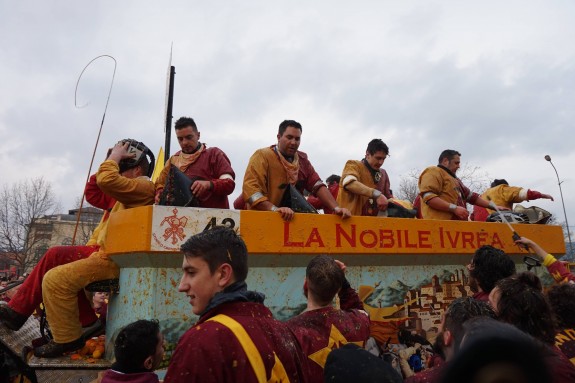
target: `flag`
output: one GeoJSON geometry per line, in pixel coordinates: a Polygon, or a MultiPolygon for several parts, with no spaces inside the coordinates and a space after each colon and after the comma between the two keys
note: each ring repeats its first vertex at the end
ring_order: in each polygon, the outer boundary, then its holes
{"type": "Polygon", "coordinates": [[[156,157],[157,159],[151,179],[153,183],[154,182],[156,181],[164,167],[163,159],[164,157],[164,152],[163,147],[160,147],[158,154],[156,157]]]}

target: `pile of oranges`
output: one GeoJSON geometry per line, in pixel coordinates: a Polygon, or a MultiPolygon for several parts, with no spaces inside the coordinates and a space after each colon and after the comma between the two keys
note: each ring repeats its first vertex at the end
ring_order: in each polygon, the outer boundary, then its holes
{"type": "Polygon", "coordinates": [[[75,353],[71,355],[71,360],[78,360],[83,359],[90,363],[94,363],[96,359],[100,359],[104,357],[105,353],[105,336],[101,335],[100,337],[87,340],[85,346],[81,349],[75,353]]]}

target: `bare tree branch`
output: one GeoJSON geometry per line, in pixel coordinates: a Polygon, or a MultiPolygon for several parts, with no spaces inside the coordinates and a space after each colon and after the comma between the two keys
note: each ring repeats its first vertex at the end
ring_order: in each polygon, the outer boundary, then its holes
{"type": "Polygon", "coordinates": [[[41,178],[22,181],[9,186],[3,185],[0,195],[0,250],[16,261],[21,269],[25,270],[32,266],[37,257],[35,255],[35,249],[41,245],[43,238],[38,235],[33,235],[39,219],[56,211],[59,207],[50,183],[41,178]]]}

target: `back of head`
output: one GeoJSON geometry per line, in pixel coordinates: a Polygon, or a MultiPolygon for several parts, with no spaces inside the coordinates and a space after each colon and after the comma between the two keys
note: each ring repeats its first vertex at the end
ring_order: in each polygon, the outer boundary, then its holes
{"type": "Polygon", "coordinates": [[[550,344],[554,343],[555,332],[556,326],[554,316],[550,306],[542,291],[542,287],[541,282],[537,276],[530,272],[523,272],[501,280],[497,284],[500,293],[497,305],[498,318],[502,321],[513,325],[537,339],[545,343],[550,344]]]}
{"type": "Polygon", "coordinates": [[[476,250],[472,262],[472,268],[470,271],[470,275],[477,280],[478,284],[485,293],[489,293],[494,288],[496,283],[500,280],[515,274],[516,270],[515,264],[512,259],[501,250],[488,245],[485,245],[476,250]]]}
{"type": "Polygon", "coordinates": [[[278,133],[281,137],[285,131],[288,127],[292,127],[298,129],[301,133],[303,130],[302,131],[302,126],[299,122],[292,120],[285,120],[280,123],[278,130],[278,133]]]}
{"type": "Polygon", "coordinates": [[[387,145],[380,139],[374,139],[369,142],[369,143],[366,150],[369,154],[373,155],[377,152],[381,151],[385,153],[386,155],[389,154],[389,149],[387,145]]]}
{"type": "Polygon", "coordinates": [[[161,340],[160,335],[160,328],[157,320],[139,320],[124,327],[119,333],[114,343],[114,350],[116,361],[122,368],[123,372],[134,371],[132,372],[141,371],[144,367],[144,361],[150,356],[155,355],[158,344],[161,340]]]}
{"type": "Polygon", "coordinates": [[[175,130],[179,130],[187,127],[191,127],[193,130],[197,132],[197,126],[193,118],[187,117],[181,117],[175,122],[174,126],[175,130]]]}
{"type": "Polygon", "coordinates": [[[445,313],[444,331],[450,331],[454,340],[454,348],[456,353],[460,345],[464,334],[463,325],[469,319],[477,317],[484,317],[495,318],[496,316],[493,310],[489,304],[483,301],[478,300],[471,297],[463,297],[454,300],[447,309],[445,313]]]}
{"type": "Polygon", "coordinates": [[[306,275],[308,294],[311,294],[318,304],[325,305],[330,303],[341,288],[343,284],[345,277],[344,273],[334,259],[326,255],[318,255],[310,261],[306,269],[306,275]]]}
{"type": "Polygon", "coordinates": [[[490,187],[493,187],[491,188],[501,185],[509,185],[507,181],[504,179],[496,179],[491,183],[490,187]]]}
{"type": "Polygon", "coordinates": [[[135,154],[134,158],[121,160],[119,164],[120,174],[132,168],[141,167],[141,174],[146,175],[150,177],[155,164],[155,157],[151,150],[142,142],[137,141],[130,138],[121,140],[122,143],[129,143],[128,152],[135,154]]]}
{"type": "Polygon", "coordinates": [[[340,184],[341,177],[339,175],[333,174],[328,177],[327,176],[326,182],[329,186],[330,185],[334,183],[340,184]]]}
{"type": "Polygon", "coordinates": [[[547,291],[547,296],[552,309],[555,314],[558,324],[561,329],[575,329],[575,285],[571,283],[562,283],[564,284],[554,285],[547,291]]]}
{"type": "Polygon", "coordinates": [[[350,382],[359,383],[402,383],[403,380],[399,373],[387,362],[377,357],[366,350],[361,348],[354,344],[348,343],[341,347],[330,352],[327,357],[324,370],[324,381],[332,383],[346,383],[350,382]]]}
{"type": "Polygon", "coordinates": [[[448,365],[442,382],[447,383],[471,382],[494,383],[500,382],[513,383],[542,383],[551,382],[551,377],[545,361],[546,352],[543,346],[533,338],[511,325],[487,317],[477,317],[469,320],[463,325],[465,334],[463,343],[460,351],[452,363],[448,365]]]}
{"type": "Polygon", "coordinates": [[[248,270],[247,257],[247,249],[245,243],[236,231],[230,228],[223,226],[218,226],[208,230],[204,231],[189,238],[181,247],[181,251],[188,257],[201,257],[209,266],[211,274],[221,265],[225,263],[229,264],[232,268],[234,273],[235,283],[246,280],[248,270]]]}
{"type": "Polygon", "coordinates": [[[451,160],[457,155],[460,156],[462,154],[455,150],[447,149],[448,150],[444,150],[440,155],[438,161],[438,163],[441,163],[444,159],[451,160]]]}

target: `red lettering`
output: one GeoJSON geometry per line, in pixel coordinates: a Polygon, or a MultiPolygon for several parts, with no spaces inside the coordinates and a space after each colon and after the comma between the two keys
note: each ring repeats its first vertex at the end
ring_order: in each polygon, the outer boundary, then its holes
{"type": "Polygon", "coordinates": [[[473,245],[474,235],[472,232],[462,232],[462,247],[464,248],[468,247],[466,246],[468,243],[470,248],[475,248],[474,243],[473,245]]]}
{"type": "Polygon", "coordinates": [[[409,231],[407,230],[403,230],[404,235],[405,239],[405,247],[408,248],[417,248],[417,243],[409,243],[409,239],[408,234],[409,236],[409,231]]]}
{"type": "Polygon", "coordinates": [[[399,230],[395,231],[397,232],[397,236],[398,246],[399,248],[403,247],[401,235],[401,231],[399,230]]]}
{"type": "Polygon", "coordinates": [[[455,232],[455,238],[452,238],[451,233],[452,232],[447,231],[446,233],[449,241],[452,247],[452,248],[456,248],[458,240],[460,234],[459,232],[455,232]]]}
{"type": "Polygon", "coordinates": [[[365,230],[361,232],[360,237],[360,241],[361,245],[367,248],[372,248],[376,246],[377,242],[377,237],[376,233],[372,230],[365,230]],[[371,239],[371,242],[367,242],[367,240],[370,235],[371,239]]]}
{"type": "Polygon", "coordinates": [[[503,243],[499,237],[497,233],[494,233],[491,244],[491,246],[496,247],[498,247],[502,249],[504,247],[503,243]]]}
{"type": "Polygon", "coordinates": [[[480,232],[478,233],[477,234],[477,246],[478,248],[482,246],[487,244],[487,240],[488,234],[487,232],[480,232]]]}
{"type": "Polygon", "coordinates": [[[443,228],[441,227],[439,228],[440,238],[440,246],[441,248],[445,248],[443,232],[443,228]]]}
{"type": "Polygon", "coordinates": [[[291,242],[290,239],[290,232],[289,227],[290,223],[285,221],[284,222],[284,241],[283,246],[290,247],[304,247],[303,242],[291,242]]]}
{"type": "Polygon", "coordinates": [[[393,231],[388,229],[384,230],[380,230],[380,247],[385,248],[389,248],[394,247],[395,243],[395,241],[393,235],[393,231]]]}
{"type": "Polygon", "coordinates": [[[305,245],[305,247],[310,247],[312,243],[316,243],[320,247],[325,247],[325,246],[317,228],[313,228],[305,245]]]}
{"type": "Polygon", "coordinates": [[[418,231],[418,237],[419,247],[422,248],[430,248],[432,247],[431,243],[427,242],[429,241],[429,237],[431,234],[431,232],[429,231],[418,231]]]}
{"type": "Polygon", "coordinates": [[[342,247],[341,238],[343,237],[351,247],[356,247],[356,226],[355,224],[351,224],[351,234],[346,233],[341,224],[336,224],[336,247],[342,247]]]}

